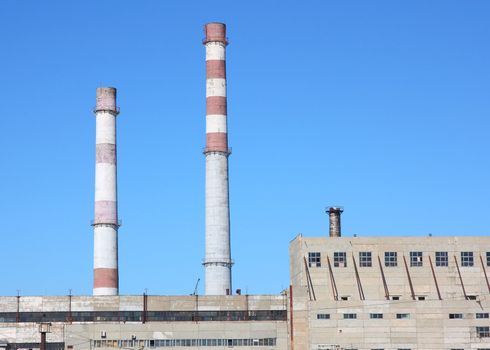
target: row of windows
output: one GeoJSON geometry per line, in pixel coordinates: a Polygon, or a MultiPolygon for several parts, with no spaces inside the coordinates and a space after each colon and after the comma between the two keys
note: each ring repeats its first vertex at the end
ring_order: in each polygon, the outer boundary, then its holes
{"type": "Polygon", "coordinates": [[[107,347],[112,348],[146,348],[169,347],[182,347],[211,346],[230,346],[228,347],[237,346],[276,346],[276,338],[262,338],[258,339],[254,339],[160,339],[138,340],[133,339],[129,340],[92,340],[91,343],[93,348],[103,348],[107,347]]]}
{"type": "MultiPolygon", "coordinates": [[[[88,311],[86,312],[74,311],[70,313],[68,312],[0,312],[0,323],[29,322],[117,322],[141,322],[143,319],[143,311],[88,311]]],[[[285,320],[287,317],[286,310],[250,310],[246,311],[146,311],[146,321],[243,321],[247,320],[254,321],[285,320]]]]}
{"type": "MultiPolygon", "coordinates": [[[[474,253],[470,251],[461,252],[460,262],[462,267],[471,267],[475,265],[474,253]]],[[[409,253],[410,263],[410,267],[419,267],[423,266],[423,253],[420,251],[413,251],[409,253]]],[[[359,267],[372,267],[373,263],[372,258],[372,252],[365,251],[363,252],[359,252],[359,267]]],[[[435,265],[438,267],[447,267],[449,263],[448,252],[444,251],[435,252],[435,265]]],[[[398,256],[397,252],[384,252],[384,265],[387,267],[394,267],[398,266],[398,256]]],[[[347,267],[347,256],[346,252],[334,252],[333,259],[333,263],[334,267],[347,267]]],[[[309,267],[321,267],[321,252],[309,252],[308,257],[309,267]]],[[[490,252],[486,252],[486,262],[487,266],[490,266],[490,252]]]]}
{"type": "MultiPolygon", "coordinates": [[[[449,313],[449,319],[463,319],[463,313],[449,313]]],[[[384,314],[382,313],[370,313],[370,319],[384,319],[384,314]]],[[[357,313],[344,313],[343,316],[344,319],[357,319],[357,313]]],[[[489,313],[475,313],[476,319],[489,319],[489,313]]],[[[410,314],[406,313],[397,313],[396,316],[397,319],[406,319],[410,318],[410,314]]],[[[330,314],[324,313],[317,313],[317,319],[330,319],[330,314]]]]}
{"type": "MultiPolygon", "coordinates": [[[[343,319],[357,319],[357,314],[355,313],[344,313],[343,315],[343,319]]],[[[397,313],[396,316],[397,319],[406,319],[410,318],[410,314],[406,313],[397,313]]],[[[373,319],[383,319],[383,314],[381,313],[370,313],[370,318],[373,319]]],[[[330,314],[323,313],[319,313],[318,315],[317,313],[317,319],[330,319],[330,314]]]]}
{"type": "MultiPolygon", "coordinates": [[[[464,318],[462,313],[450,313],[449,315],[449,319],[462,319],[464,318]]],[[[489,317],[489,313],[476,313],[475,315],[476,319],[488,319],[489,317]]]]}
{"type": "MultiPolygon", "coordinates": [[[[33,342],[12,343],[8,342],[6,347],[5,350],[15,350],[20,349],[18,350],[33,349],[40,349],[41,345],[37,342],[33,342]]],[[[65,343],[63,342],[47,342],[45,345],[45,349],[48,350],[65,350],[65,343]]]]}

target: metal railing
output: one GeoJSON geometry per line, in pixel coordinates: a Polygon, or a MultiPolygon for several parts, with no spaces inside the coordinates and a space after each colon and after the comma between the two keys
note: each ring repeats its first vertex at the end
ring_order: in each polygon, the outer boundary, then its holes
{"type": "Polygon", "coordinates": [[[92,219],[91,221],[90,219],[90,224],[91,226],[100,225],[115,225],[119,227],[123,226],[122,225],[122,220],[112,221],[114,222],[109,222],[109,220],[105,221],[97,220],[92,219]]]}

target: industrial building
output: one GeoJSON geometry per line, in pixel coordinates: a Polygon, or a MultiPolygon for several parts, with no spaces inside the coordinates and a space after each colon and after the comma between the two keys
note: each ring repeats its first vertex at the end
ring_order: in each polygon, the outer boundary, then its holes
{"type": "Polygon", "coordinates": [[[290,270],[292,307],[289,311],[294,349],[425,349],[490,349],[490,286],[487,271],[490,267],[490,238],[483,237],[341,237],[331,219],[330,236],[310,238],[298,236],[290,243],[290,270]]]}
{"type": "Polygon", "coordinates": [[[213,348],[317,350],[326,349],[391,350],[490,349],[490,328],[489,307],[490,285],[487,271],[490,266],[490,238],[483,237],[341,237],[341,207],[327,208],[330,224],[329,236],[310,238],[299,235],[290,242],[290,287],[277,295],[242,295],[238,289],[233,295],[228,172],[228,156],[226,78],[226,26],[221,23],[210,23],[205,26],[206,78],[206,142],[204,150],[206,170],[205,201],[205,295],[168,296],[150,295],[119,295],[118,234],[120,223],[117,211],[117,163],[116,122],[119,112],[116,89],[111,87],[98,88],[96,92],[96,158],[94,235],[93,296],[16,296],[0,297],[0,349],[59,350],[174,348],[213,348]]]}

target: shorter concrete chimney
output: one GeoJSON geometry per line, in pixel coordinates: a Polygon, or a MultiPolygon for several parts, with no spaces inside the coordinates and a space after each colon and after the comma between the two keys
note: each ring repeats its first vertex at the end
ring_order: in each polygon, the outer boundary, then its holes
{"type": "Polygon", "coordinates": [[[338,207],[332,206],[334,207],[327,207],[326,209],[326,213],[328,213],[329,217],[329,236],[332,237],[341,237],[341,213],[343,212],[343,208],[342,207],[338,207]]]}

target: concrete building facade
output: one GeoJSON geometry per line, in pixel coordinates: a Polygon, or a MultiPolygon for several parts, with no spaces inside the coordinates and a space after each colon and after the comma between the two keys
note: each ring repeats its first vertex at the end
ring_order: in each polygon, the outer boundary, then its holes
{"type": "Polygon", "coordinates": [[[41,349],[39,327],[43,324],[50,324],[45,350],[74,350],[103,349],[186,348],[191,349],[210,348],[214,349],[237,348],[288,349],[286,313],[287,295],[255,296],[151,296],[76,296],[54,297],[0,297],[0,348],[9,349],[41,349]]]}
{"type": "Polygon", "coordinates": [[[490,288],[487,271],[490,267],[490,237],[329,237],[307,238],[298,235],[290,244],[290,269],[292,300],[292,309],[289,318],[292,322],[293,349],[344,349],[375,350],[420,349],[427,350],[446,349],[490,349],[490,288]]]}

